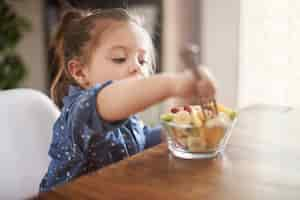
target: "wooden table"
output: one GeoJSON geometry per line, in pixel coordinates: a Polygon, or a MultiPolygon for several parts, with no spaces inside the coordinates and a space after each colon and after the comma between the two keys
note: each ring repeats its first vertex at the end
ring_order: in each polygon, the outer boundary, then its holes
{"type": "Polygon", "coordinates": [[[239,199],[270,199],[275,200],[290,199],[300,200],[300,110],[289,110],[280,107],[264,106],[257,105],[241,111],[238,121],[234,129],[224,155],[211,160],[184,160],[175,158],[168,152],[166,144],[162,144],[115,164],[89,175],[85,176],[45,194],[40,194],[39,199],[122,199],[126,200],[139,199],[145,200],[164,199],[226,199],[230,200],[239,199]]]}

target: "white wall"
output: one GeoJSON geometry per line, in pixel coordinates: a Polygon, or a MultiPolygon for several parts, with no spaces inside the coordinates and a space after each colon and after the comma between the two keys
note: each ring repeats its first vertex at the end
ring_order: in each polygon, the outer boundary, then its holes
{"type": "Polygon", "coordinates": [[[300,59],[299,55],[300,49],[300,1],[296,0],[281,1],[277,0],[241,0],[241,35],[240,39],[241,47],[240,52],[241,56],[240,63],[240,72],[239,105],[243,106],[254,103],[282,104],[295,105],[300,106],[300,97],[298,90],[300,83],[300,59]]]}
{"type": "Polygon", "coordinates": [[[28,0],[24,1],[12,1],[10,2],[16,10],[19,15],[25,17],[31,24],[31,31],[25,33],[24,37],[21,41],[17,48],[17,50],[25,63],[27,68],[28,74],[27,76],[20,86],[21,87],[27,87],[32,88],[43,91],[46,91],[46,62],[44,40],[43,26],[44,20],[42,11],[43,5],[44,0],[28,0]]]}
{"type": "Polygon", "coordinates": [[[199,6],[200,31],[199,35],[200,39],[201,53],[201,62],[209,67],[217,79],[218,87],[218,97],[217,101],[231,107],[236,107],[237,105],[238,82],[239,56],[239,38],[240,0],[228,0],[224,1],[216,0],[202,0],[199,6]]]}

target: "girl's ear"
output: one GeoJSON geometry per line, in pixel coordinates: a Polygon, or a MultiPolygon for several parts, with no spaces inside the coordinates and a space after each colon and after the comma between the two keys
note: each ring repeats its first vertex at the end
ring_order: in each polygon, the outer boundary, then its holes
{"type": "Polygon", "coordinates": [[[75,81],[82,87],[84,87],[84,88],[89,86],[88,75],[87,67],[82,64],[79,60],[75,59],[70,59],[72,60],[68,61],[67,66],[69,72],[75,81]]]}

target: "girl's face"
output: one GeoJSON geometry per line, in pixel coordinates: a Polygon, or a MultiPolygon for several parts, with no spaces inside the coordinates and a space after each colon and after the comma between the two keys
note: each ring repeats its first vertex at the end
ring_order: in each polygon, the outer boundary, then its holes
{"type": "Polygon", "coordinates": [[[88,82],[88,86],[92,86],[98,83],[102,83],[108,80],[119,80],[127,78],[141,78],[151,66],[150,53],[149,51],[150,47],[150,39],[141,27],[133,23],[115,22],[110,27],[101,34],[99,43],[92,55],[89,65],[90,66],[84,67],[86,77],[88,82]]]}

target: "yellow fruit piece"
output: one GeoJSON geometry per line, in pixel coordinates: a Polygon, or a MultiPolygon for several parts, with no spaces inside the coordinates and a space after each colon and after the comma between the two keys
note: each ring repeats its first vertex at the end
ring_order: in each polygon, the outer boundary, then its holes
{"type": "Polygon", "coordinates": [[[206,143],[205,138],[199,137],[189,136],[187,140],[187,142],[188,148],[190,152],[200,152],[205,151],[206,147],[206,143]]]}
{"type": "Polygon", "coordinates": [[[190,124],[192,121],[192,119],[190,115],[187,111],[180,111],[175,114],[174,115],[173,121],[177,124],[190,124]]]}
{"type": "Polygon", "coordinates": [[[203,121],[204,121],[204,117],[201,106],[199,105],[193,105],[192,107],[192,111],[195,111],[197,113],[198,117],[198,118],[201,122],[201,126],[203,121]]]}
{"type": "Polygon", "coordinates": [[[224,129],[219,127],[216,127],[212,128],[205,128],[205,133],[206,143],[208,148],[213,148],[217,147],[217,146],[220,142],[224,136],[224,129]]]}
{"type": "Polygon", "coordinates": [[[180,146],[183,148],[186,148],[187,146],[187,140],[188,134],[185,130],[178,128],[172,128],[173,133],[173,137],[174,141],[175,142],[180,146]]]}
{"type": "Polygon", "coordinates": [[[186,137],[189,135],[189,131],[188,133],[185,129],[177,128],[173,128],[174,135],[177,137],[186,137]]]}
{"type": "Polygon", "coordinates": [[[203,126],[202,125],[202,120],[200,118],[197,110],[192,108],[191,116],[192,120],[192,124],[193,122],[194,126],[199,127],[203,126]]]}
{"type": "Polygon", "coordinates": [[[237,113],[233,110],[229,108],[224,106],[225,105],[219,104],[217,106],[218,111],[221,112],[222,112],[228,115],[232,121],[234,118],[235,118],[237,113]]]}
{"type": "Polygon", "coordinates": [[[217,106],[219,112],[229,113],[233,112],[233,110],[229,108],[224,106],[225,105],[219,104],[217,106]]]}
{"type": "Polygon", "coordinates": [[[200,111],[199,110],[198,115],[201,121],[205,121],[205,119],[204,115],[202,111],[200,111]]]}

